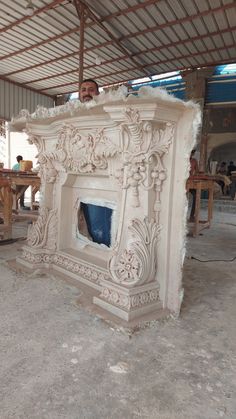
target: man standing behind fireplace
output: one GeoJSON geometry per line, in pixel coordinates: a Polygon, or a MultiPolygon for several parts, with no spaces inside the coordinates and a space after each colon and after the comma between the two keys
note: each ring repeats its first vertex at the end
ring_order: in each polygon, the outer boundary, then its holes
{"type": "MultiPolygon", "coordinates": [[[[103,206],[86,203],[81,202],[80,206],[79,219],[79,232],[84,235],[91,240],[95,242],[100,244],[104,244],[110,248],[111,230],[111,220],[112,210],[103,206]],[[87,233],[83,234],[81,226],[83,222],[86,226],[87,233]]],[[[82,81],[79,90],[79,98],[82,103],[84,103],[92,100],[94,96],[99,95],[99,87],[96,81],[92,79],[86,79],[82,81]]]]}
{"type": "Polygon", "coordinates": [[[82,82],[79,89],[79,98],[82,103],[88,102],[89,101],[93,99],[93,97],[99,95],[99,87],[96,81],[92,79],[86,79],[82,81],[82,82]]]}

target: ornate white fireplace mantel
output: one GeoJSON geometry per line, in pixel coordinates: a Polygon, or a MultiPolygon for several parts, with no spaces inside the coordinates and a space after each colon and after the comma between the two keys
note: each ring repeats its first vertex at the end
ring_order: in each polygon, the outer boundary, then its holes
{"type": "Polygon", "coordinates": [[[30,142],[37,146],[41,181],[41,200],[38,220],[28,229],[28,243],[18,261],[31,268],[52,267],[81,282],[100,292],[98,297],[94,297],[95,304],[127,321],[137,318],[142,315],[166,308],[178,315],[183,295],[182,284],[182,268],[185,252],[186,216],[186,200],[185,183],[188,176],[190,152],[194,144],[199,118],[198,106],[190,102],[186,103],[174,99],[158,89],[143,89],[137,97],[125,97],[122,91],[101,95],[86,104],[72,103],[50,110],[39,108],[33,116],[24,111],[13,121],[13,125],[25,127],[30,142]],[[91,239],[91,228],[99,238],[103,233],[97,222],[91,227],[82,206],[106,211],[99,216],[108,228],[109,245],[91,239]]]}

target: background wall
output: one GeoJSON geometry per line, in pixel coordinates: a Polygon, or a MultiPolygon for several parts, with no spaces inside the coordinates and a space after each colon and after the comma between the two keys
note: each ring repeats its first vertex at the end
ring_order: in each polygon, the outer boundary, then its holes
{"type": "Polygon", "coordinates": [[[26,160],[32,160],[33,162],[33,167],[36,167],[37,161],[36,157],[37,153],[37,149],[35,145],[33,145],[29,144],[27,140],[27,136],[25,133],[11,132],[10,135],[10,148],[9,152],[10,156],[10,160],[9,158],[10,163],[9,165],[6,161],[3,168],[7,168],[7,163],[10,167],[11,169],[13,165],[17,162],[16,160],[16,156],[18,155],[22,155],[23,159],[26,160]]]}
{"type": "Polygon", "coordinates": [[[210,134],[208,138],[208,156],[211,160],[215,160],[219,162],[225,161],[228,162],[232,160],[236,163],[236,133],[225,133],[219,134],[210,134]]]}
{"type": "Polygon", "coordinates": [[[212,158],[213,160],[217,160],[219,162],[225,161],[228,162],[232,160],[236,165],[236,146],[233,144],[226,144],[226,145],[219,147],[213,150],[212,154],[212,158]]]}
{"type": "Polygon", "coordinates": [[[9,121],[13,116],[17,116],[22,109],[27,109],[31,113],[33,113],[39,104],[40,105],[49,108],[54,106],[54,99],[47,96],[16,85],[12,83],[2,80],[0,80],[0,93],[1,91],[0,100],[0,118],[9,121]]]}

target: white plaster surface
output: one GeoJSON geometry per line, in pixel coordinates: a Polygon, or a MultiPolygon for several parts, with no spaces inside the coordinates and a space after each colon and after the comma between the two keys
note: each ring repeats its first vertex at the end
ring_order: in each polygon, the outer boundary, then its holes
{"type": "Polygon", "coordinates": [[[182,279],[182,268],[185,252],[186,220],[187,205],[185,184],[189,174],[189,156],[195,142],[200,119],[199,106],[191,102],[183,102],[174,98],[161,89],[141,88],[138,97],[127,96],[123,88],[114,93],[101,94],[85,105],[77,101],[50,110],[39,107],[31,116],[24,110],[13,122],[14,126],[25,126],[31,143],[36,145],[40,164],[41,190],[40,214],[37,222],[29,227],[27,245],[18,261],[31,268],[52,266],[101,292],[99,297],[95,296],[94,303],[128,321],[147,313],[164,308],[178,315],[183,298],[182,279]],[[110,249],[95,245],[78,233],[78,211],[80,203],[85,201],[109,203],[115,207],[115,216],[112,228],[112,244],[110,249]]]}

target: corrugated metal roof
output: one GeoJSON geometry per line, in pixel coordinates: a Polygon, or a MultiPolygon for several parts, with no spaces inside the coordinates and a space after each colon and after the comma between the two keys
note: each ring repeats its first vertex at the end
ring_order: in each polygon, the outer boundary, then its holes
{"type": "Polygon", "coordinates": [[[210,66],[236,61],[236,0],[83,0],[31,0],[34,7],[33,16],[25,16],[28,0],[1,0],[0,27],[0,78],[17,83],[21,86],[30,88],[38,92],[52,96],[78,91],[80,21],[76,10],[84,4],[86,15],[84,41],[84,78],[95,78],[101,86],[123,82],[145,76],[177,70],[183,70],[210,65],[210,66]]]}

